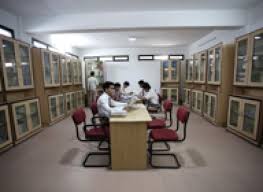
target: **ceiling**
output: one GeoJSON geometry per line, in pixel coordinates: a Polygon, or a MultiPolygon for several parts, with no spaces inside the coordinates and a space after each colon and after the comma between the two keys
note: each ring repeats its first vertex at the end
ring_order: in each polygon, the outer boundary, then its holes
{"type": "Polygon", "coordinates": [[[76,33],[56,34],[52,34],[50,38],[54,45],[54,46],[62,44],[67,43],[71,46],[79,48],[97,48],[116,47],[120,48],[135,47],[172,47],[176,46],[187,45],[196,41],[202,37],[209,33],[214,29],[210,28],[206,28],[192,29],[149,29],[113,31],[104,32],[100,32],[90,33],[92,32],[84,33],[76,33]],[[137,41],[129,41],[128,38],[131,37],[135,37],[137,41]]]}
{"type": "Polygon", "coordinates": [[[217,9],[245,9],[253,7],[262,0],[161,0],[118,0],[58,0],[60,1],[52,0],[0,0],[1,8],[7,10],[20,16],[27,16],[48,15],[71,14],[81,13],[110,12],[118,12],[141,11],[156,11],[179,10],[188,10],[217,9]]]}

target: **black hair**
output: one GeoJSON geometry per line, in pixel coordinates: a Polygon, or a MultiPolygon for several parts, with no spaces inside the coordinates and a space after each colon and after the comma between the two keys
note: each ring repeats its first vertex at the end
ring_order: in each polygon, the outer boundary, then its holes
{"type": "Polygon", "coordinates": [[[110,81],[106,81],[105,83],[104,81],[103,88],[104,91],[107,89],[111,86],[114,86],[114,83],[110,81]]]}
{"type": "Polygon", "coordinates": [[[150,84],[148,82],[144,82],[142,86],[144,90],[145,89],[149,89],[150,91],[151,87],[150,84]]]}
{"type": "Polygon", "coordinates": [[[144,84],[144,80],[142,80],[138,81],[139,86],[140,85],[143,85],[144,84]]]}
{"type": "Polygon", "coordinates": [[[94,70],[93,72],[92,70],[90,73],[90,76],[94,76],[95,74],[94,70]]]}
{"type": "Polygon", "coordinates": [[[127,86],[129,86],[131,84],[127,81],[126,80],[123,84],[127,86]]]}
{"type": "Polygon", "coordinates": [[[118,82],[117,81],[114,85],[114,87],[121,87],[121,84],[118,82]]]}

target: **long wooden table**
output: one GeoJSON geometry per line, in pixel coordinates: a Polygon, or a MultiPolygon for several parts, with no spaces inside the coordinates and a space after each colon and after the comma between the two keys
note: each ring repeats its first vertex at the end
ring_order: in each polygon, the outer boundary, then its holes
{"type": "Polygon", "coordinates": [[[111,159],[112,169],[115,170],[126,169],[131,170],[146,169],[147,165],[147,122],[152,120],[148,112],[143,104],[137,104],[138,108],[137,109],[133,109],[129,111],[127,116],[123,117],[110,117],[110,127],[111,149],[111,159]]]}

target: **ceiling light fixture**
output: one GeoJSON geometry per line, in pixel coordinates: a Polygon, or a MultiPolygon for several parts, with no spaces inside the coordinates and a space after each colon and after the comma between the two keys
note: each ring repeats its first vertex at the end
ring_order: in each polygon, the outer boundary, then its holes
{"type": "Polygon", "coordinates": [[[133,42],[137,40],[136,37],[130,37],[127,39],[131,42],[133,42]]]}
{"type": "Polygon", "coordinates": [[[261,36],[255,36],[254,39],[259,40],[261,39],[261,36]]]}

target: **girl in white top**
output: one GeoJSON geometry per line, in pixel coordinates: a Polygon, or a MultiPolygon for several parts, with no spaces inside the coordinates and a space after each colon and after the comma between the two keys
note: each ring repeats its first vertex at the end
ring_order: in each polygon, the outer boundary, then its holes
{"type": "Polygon", "coordinates": [[[152,90],[150,85],[148,84],[150,83],[144,82],[143,86],[144,92],[144,96],[139,96],[140,99],[144,100],[147,106],[149,107],[156,108],[160,107],[159,100],[159,98],[156,92],[152,90]]]}

